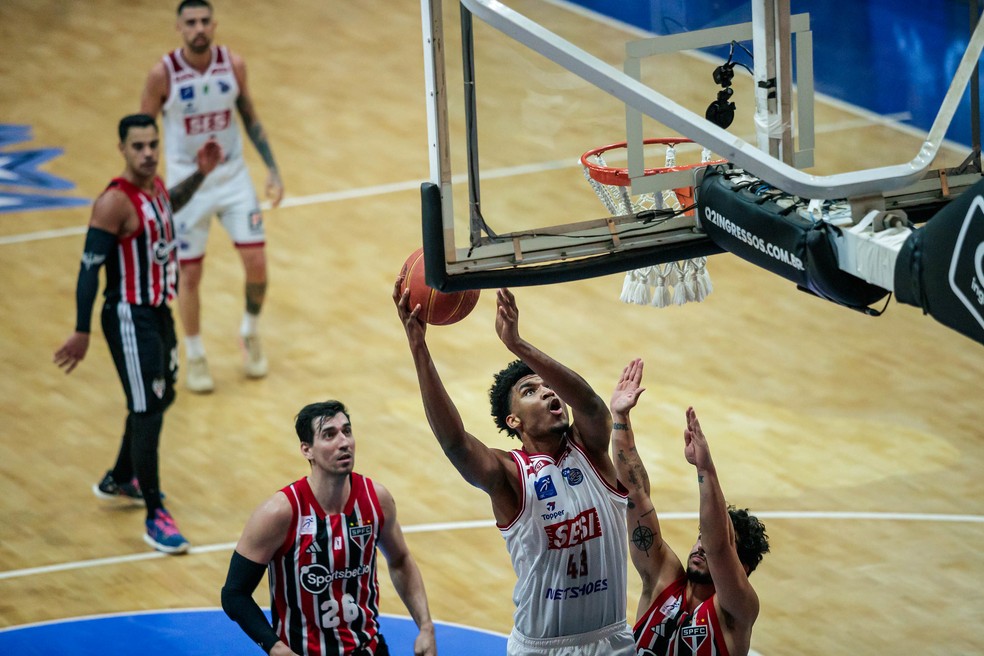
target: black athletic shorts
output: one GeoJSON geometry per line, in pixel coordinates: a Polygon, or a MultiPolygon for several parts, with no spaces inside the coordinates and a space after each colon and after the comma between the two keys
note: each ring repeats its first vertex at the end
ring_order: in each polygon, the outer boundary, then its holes
{"type": "Polygon", "coordinates": [[[107,301],[102,310],[102,327],[127,398],[128,409],[132,412],[163,412],[174,400],[178,358],[177,342],[172,315],[169,306],[163,305],[158,307],[135,305],[120,301],[112,302],[107,301]]]}

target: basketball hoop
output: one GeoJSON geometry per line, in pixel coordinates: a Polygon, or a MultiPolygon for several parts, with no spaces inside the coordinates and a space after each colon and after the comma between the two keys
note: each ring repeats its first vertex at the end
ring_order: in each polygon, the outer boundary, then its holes
{"type": "MultiPolygon", "coordinates": [[[[607,165],[604,153],[627,149],[626,141],[586,151],[580,159],[585,177],[607,210],[614,216],[632,214],[655,210],[670,209],[683,216],[694,216],[694,186],[665,190],[658,194],[653,192],[632,195],[628,192],[631,185],[628,169],[607,165]]],[[[665,307],[671,304],[681,305],[690,301],[701,302],[713,289],[706,267],[706,256],[693,259],[660,264],[630,271],[626,275],[620,299],[627,303],[665,307]]],[[[686,137],[645,139],[644,146],[666,145],[665,166],[643,170],[646,177],[726,163],[721,159],[711,161],[711,151],[702,148],[701,163],[685,165],[676,165],[676,145],[694,142],[686,137]]]]}

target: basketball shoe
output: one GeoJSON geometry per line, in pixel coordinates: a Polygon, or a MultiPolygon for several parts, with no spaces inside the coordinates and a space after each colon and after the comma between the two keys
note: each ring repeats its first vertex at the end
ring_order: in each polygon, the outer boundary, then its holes
{"type": "Polygon", "coordinates": [[[214,383],[210,374],[206,358],[203,356],[199,358],[189,358],[187,361],[187,370],[185,380],[185,385],[187,389],[195,393],[211,393],[214,389],[214,383]]]}
{"type": "Polygon", "coordinates": [[[146,543],[159,551],[170,554],[179,554],[187,552],[190,545],[180,532],[170,514],[163,507],[157,509],[153,519],[146,520],[146,531],[143,537],[146,543]]]}
{"type": "Polygon", "coordinates": [[[247,377],[252,378],[262,378],[266,376],[268,371],[268,363],[261,346],[259,335],[254,334],[250,335],[245,335],[241,337],[244,354],[245,362],[244,366],[247,377]]]}
{"type": "MultiPolygon", "coordinates": [[[[120,484],[117,483],[110,470],[106,474],[100,483],[93,485],[92,490],[96,497],[109,500],[125,500],[134,505],[143,505],[144,501],[143,495],[136,477],[132,478],[131,481],[120,484]]],[[[159,494],[162,501],[167,497],[164,493],[160,492],[159,494]]]]}
{"type": "Polygon", "coordinates": [[[117,483],[114,478],[111,471],[108,470],[101,482],[93,485],[92,490],[96,497],[104,499],[117,500],[126,500],[135,505],[139,504],[143,504],[144,498],[135,477],[129,482],[117,483]]]}

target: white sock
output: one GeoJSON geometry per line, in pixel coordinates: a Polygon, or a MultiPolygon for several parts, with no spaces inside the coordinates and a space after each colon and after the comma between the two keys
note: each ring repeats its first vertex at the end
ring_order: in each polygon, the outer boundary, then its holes
{"type": "Polygon", "coordinates": [[[245,312],[243,318],[240,330],[241,336],[250,336],[258,334],[258,327],[259,315],[256,315],[245,312]]]}
{"type": "Polygon", "coordinates": [[[201,335],[196,335],[194,336],[185,336],[184,341],[187,359],[195,359],[205,357],[205,350],[201,335]]]}

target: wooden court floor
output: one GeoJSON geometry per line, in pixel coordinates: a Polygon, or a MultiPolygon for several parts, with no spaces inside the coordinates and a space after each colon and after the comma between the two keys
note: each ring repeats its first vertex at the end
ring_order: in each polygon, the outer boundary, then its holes
{"type": "MultiPolygon", "coordinates": [[[[504,633],[511,627],[513,573],[484,495],[463,482],[447,462],[428,430],[403,332],[389,298],[394,275],[420,240],[418,184],[428,176],[419,11],[416,3],[218,2],[218,38],[246,56],[254,98],[284,174],[289,199],[267,215],[271,283],[261,326],[272,368],[265,381],[244,379],[237,342],[242,282],[237,258],[220,229],[213,230],[204,280],[204,335],[218,390],[206,398],[182,392],[166,418],[161,450],[163,483],[170,509],[196,549],[184,558],[146,557],[141,512],[109,508],[89,491],[114,459],[125,411],[122,393],[97,327],[88,359],[68,378],[50,362],[74,322],[74,289],[88,208],[0,214],[0,627],[97,613],[217,606],[231,548],[252,508],[283,485],[307,473],[291,426],[297,409],[314,400],[341,398],[351,409],[358,447],[357,469],[390,487],[425,579],[434,618],[504,633]]],[[[575,368],[607,398],[624,364],[635,356],[645,358],[647,389],[634,419],[670,544],[684,554],[696,537],[697,490],[681,451],[684,410],[692,404],[702,417],[729,501],[764,515],[773,549],[751,579],[763,602],[752,645],[760,654],[984,654],[984,519],[983,348],[907,306],[891,305],[883,318],[866,317],[799,293],[791,284],[726,254],[710,261],[715,290],[704,303],[659,310],[620,303],[621,276],[517,290],[523,335],[575,368]]],[[[119,117],[136,109],[145,74],[160,54],[177,45],[171,2],[4,0],[0,4],[0,123],[31,125],[34,141],[9,148],[64,148],[43,170],[76,183],[75,195],[93,198],[121,168],[114,130],[119,117]]],[[[493,333],[494,294],[484,293],[475,312],[459,325],[430,329],[431,350],[469,429],[493,446],[513,446],[493,429],[485,396],[493,373],[511,358],[493,333]]],[[[827,129],[818,148],[818,170],[869,166],[911,158],[919,140],[831,104],[817,108],[818,125],[827,129]]],[[[536,207],[548,224],[597,205],[577,168],[546,168],[523,177],[491,180],[482,192],[506,209],[536,207]]],[[[574,158],[591,145],[582,134],[557,133],[542,149],[525,149],[497,166],[574,158]]],[[[581,36],[615,31],[557,6],[527,0],[513,6],[581,36]]],[[[714,96],[705,61],[692,74],[694,107],[714,96]]],[[[482,139],[522,140],[507,120],[491,120],[482,139]]],[[[383,576],[383,612],[404,614],[387,577],[383,576]]],[[[682,56],[673,65],[689,76],[692,59],[682,56]]],[[[255,181],[262,183],[262,167],[249,151],[255,181]]],[[[640,588],[630,571],[630,610],[640,588]]]]}

